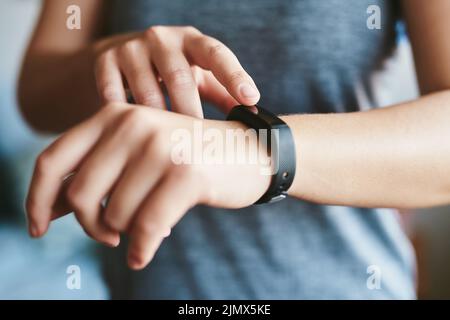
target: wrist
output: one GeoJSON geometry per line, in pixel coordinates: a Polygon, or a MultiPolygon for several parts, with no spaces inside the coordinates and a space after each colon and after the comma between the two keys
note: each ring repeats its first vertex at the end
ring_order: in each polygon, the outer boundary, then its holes
{"type": "Polygon", "coordinates": [[[288,125],[291,130],[294,144],[296,152],[296,161],[297,174],[295,174],[294,179],[291,186],[287,191],[290,196],[294,188],[293,186],[298,186],[302,184],[297,182],[300,178],[301,174],[300,173],[305,171],[299,169],[304,167],[304,161],[300,157],[304,150],[305,150],[304,146],[300,146],[299,137],[305,138],[305,132],[303,131],[302,133],[298,132],[299,124],[299,116],[295,115],[283,115],[279,117],[288,125]],[[301,154],[297,152],[298,150],[302,150],[301,154]]]}
{"type": "Polygon", "coordinates": [[[208,163],[202,163],[203,176],[208,180],[204,183],[207,196],[204,204],[228,208],[239,208],[249,206],[256,202],[266,191],[270,185],[271,175],[267,174],[270,170],[270,157],[266,148],[262,148],[259,143],[257,134],[255,130],[238,121],[221,121],[205,120],[204,140],[209,140],[208,143],[204,144],[203,155],[208,158],[208,163]],[[223,153],[219,152],[211,159],[211,153],[204,148],[212,148],[213,140],[217,141],[219,135],[221,138],[219,149],[223,150],[223,153]],[[208,139],[208,136],[215,136],[215,139],[208,139]],[[215,130],[217,134],[209,134],[215,130]],[[208,133],[209,129],[213,130],[208,133]]]}
{"type": "Polygon", "coordinates": [[[265,162],[266,166],[265,174],[270,175],[271,179],[268,189],[254,204],[259,204],[275,202],[286,198],[287,192],[293,181],[296,169],[296,149],[293,135],[288,125],[282,119],[265,109],[256,105],[251,107],[241,106],[234,107],[228,115],[227,120],[237,120],[247,125],[257,133],[260,148],[262,145],[266,150],[269,160],[265,162]]]}

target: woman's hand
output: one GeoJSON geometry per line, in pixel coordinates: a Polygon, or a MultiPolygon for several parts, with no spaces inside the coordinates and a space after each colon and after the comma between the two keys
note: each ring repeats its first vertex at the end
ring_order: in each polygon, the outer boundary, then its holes
{"type": "Polygon", "coordinates": [[[200,204],[229,208],[238,208],[251,205],[268,189],[270,176],[262,174],[261,168],[267,159],[267,153],[260,153],[263,149],[254,147],[258,145],[256,135],[251,135],[241,123],[229,121],[202,120],[172,112],[139,106],[115,103],[107,106],[94,116],[65,133],[51,145],[38,157],[27,201],[30,234],[35,237],[42,236],[47,230],[50,220],[72,211],[88,235],[103,243],[115,246],[120,242],[119,232],[130,233],[129,266],[136,269],[143,268],[151,259],[164,237],[168,236],[171,229],[190,207],[200,204]],[[234,137],[233,148],[228,145],[230,136],[234,137]],[[106,208],[101,205],[104,198],[109,198],[106,208]],[[241,141],[246,145],[236,145],[241,141]]]}
{"type": "Polygon", "coordinates": [[[154,26],[143,32],[122,35],[102,40],[94,46],[96,80],[99,94],[104,103],[119,102],[126,102],[125,87],[129,87],[136,103],[163,109],[165,108],[165,101],[161,86],[162,81],[169,95],[172,111],[201,118],[203,115],[200,97],[213,103],[226,111],[236,104],[253,105],[257,103],[260,97],[259,93],[253,80],[245,71],[232,51],[219,41],[203,34],[193,27],[180,27],[154,26]]]}

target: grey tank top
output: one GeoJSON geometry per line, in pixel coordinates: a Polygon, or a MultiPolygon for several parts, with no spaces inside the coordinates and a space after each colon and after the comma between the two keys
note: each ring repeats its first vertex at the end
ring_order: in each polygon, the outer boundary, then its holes
{"type": "MultiPolygon", "coordinates": [[[[227,210],[198,206],[187,213],[164,242],[151,264],[144,271],[136,272],[128,270],[125,263],[125,244],[118,250],[108,250],[105,255],[105,269],[113,298],[170,299],[248,299],[281,299],[414,298],[414,256],[395,211],[386,209],[369,209],[318,205],[291,198],[275,204],[249,207],[241,210],[227,210]]],[[[358,111],[361,107],[357,91],[363,92],[370,102],[371,92],[367,84],[370,76],[390,53],[395,44],[396,1],[370,0],[208,0],[113,0],[109,11],[108,34],[144,29],[152,25],[193,25],[204,33],[217,38],[230,47],[256,82],[262,94],[261,105],[277,113],[317,113],[358,111]],[[368,5],[378,5],[381,10],[382,26],[381,30],[368,30],[366,22],[368,5]]],[[[205,106],[207,117],[224,117],[209,106],[205,106]]]]}

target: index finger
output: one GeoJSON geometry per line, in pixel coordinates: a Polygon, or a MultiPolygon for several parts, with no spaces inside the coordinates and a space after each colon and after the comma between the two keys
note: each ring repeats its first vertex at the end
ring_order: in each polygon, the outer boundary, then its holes
{"type": "Polygon", "coordinates": [[[191,62],[207,70],[211,71],[217,79],[238,102],[244,105],[254,105],[260,100],[260,94],[253,80],[247,72],[243,68],[238,59],[230,49],[218,40],[208,36],[202,35],[194,35],[187,38],[185,42],[185,49],[187,54],[192,61],[191,62]]]}

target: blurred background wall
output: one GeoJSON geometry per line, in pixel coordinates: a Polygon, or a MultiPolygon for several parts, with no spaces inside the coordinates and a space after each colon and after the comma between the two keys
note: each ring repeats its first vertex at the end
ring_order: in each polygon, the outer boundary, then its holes
{"type": "Polygon", "coordinates": [[[15,90],[17,74],[20,66],[22,55],[40,7],[40,0],[1,0],[0,5],[0,41],[1,45],[0,56],[0,299],[108,299],[108,293],[103,281],[98,260],[96,258],[96,245],[86,237],[73,218],[69,216],[53,224],[48,236],[40,240],[31,240],[27,235],[23,207],[23,203],[35,156],[51,139],[51,137],[38,137],[29,130],[22,120],[17,110],[15,90]],[[79,266],[81,273],[81,288],[73,290],[67,287],[66,282],[69,276],[67,270],[70,265],[79,266]]]}
{"type": "MultiPolygon", "coordinates": [[[[450,299],[450,207],[444,207],[431,209],[402,212],[402,216],[405,223],[405,227],[415,248],[418,262],[418,290],[419,298],[426,299],[450,299]]],[[[384,70],[373,77],[372,82],[374,86],[379,105],[385,106],[413,99],[419,95],[415,72],[414,63],[410,45],[408,41],[404,25],[398,24],[398,48],[392,58],[386,62],[384,70]]]]}
{"type": "MultiPolygon", "coordinates": [[[[108,298],[108,293],[103,281],[94,243],[85,236],[71,216],[52,225],[50,234],[42,240],[31,240],[27,237],[22,205],[35,155],[52,137],[37,137],[28,129],[21,119],[16,107],[15,90],[16,78],[22,55],[40,6],[40,0],[1,0],[0,5],[0,41],[2,48],[0,52],[0,299],[35,299],[101,299],[108,298]],[[71,290],[66,287],[67,269],[69,265],[77,265],[81,268],[82,285],[80,290],[71,290]]],[[[404,214],[406,227],[418,252],[419,268],[419,289],[421,298],[450,298],[450,208],[440,208],[404,214]]],[[[417,97],[417,88],[409,44],[405,36],[399,36],[399,49],[383,71],[373,77],[373,84],[376,88],[378,103],[385,105],[417,97]]]]}

